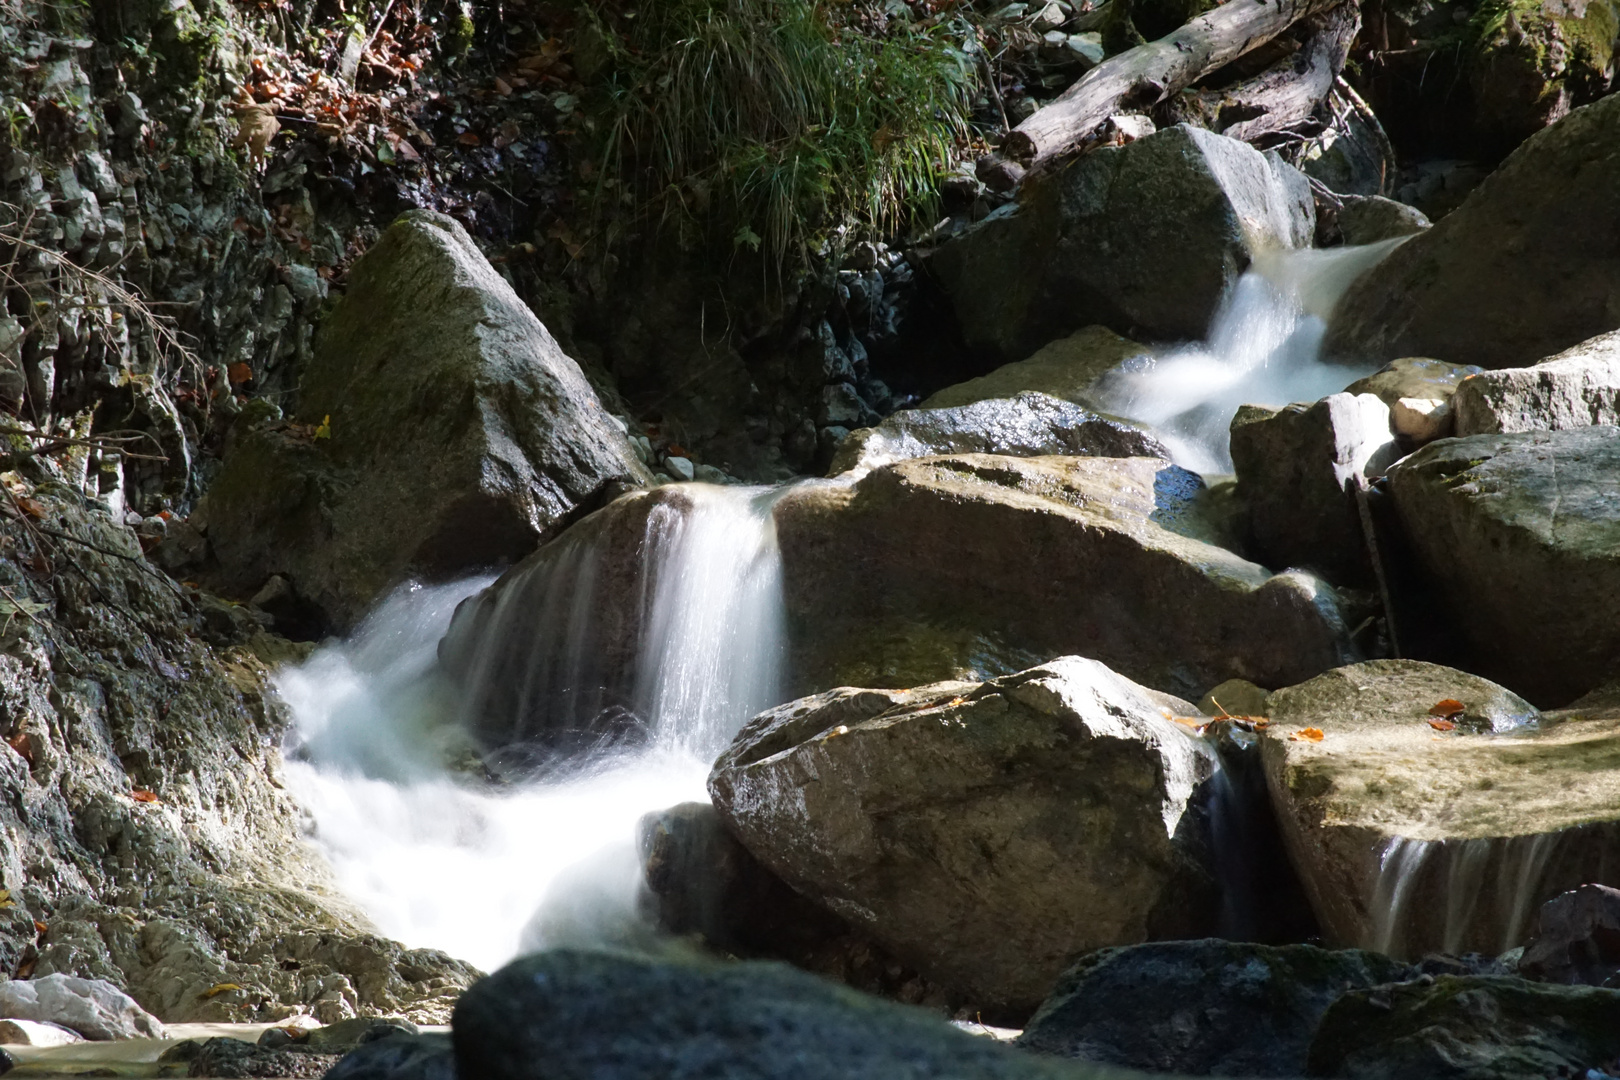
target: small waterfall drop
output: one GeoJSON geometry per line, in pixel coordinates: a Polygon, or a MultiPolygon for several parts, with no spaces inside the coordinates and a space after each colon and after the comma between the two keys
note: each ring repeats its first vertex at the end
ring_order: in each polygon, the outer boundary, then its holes
{"type": "Polygon", "coordinates": [[[641,878],[634,829],[645,812],[703,799],[709,766],[744,721],[777,701],[783,645],[781,575],[767,490],[687,484],[650,508],[643,533],[618,546],[587,518],[513,573],[502,589],[485,592],[490,578],[398,590],[344,642],[323,646],[304,664],[279,676],[277,688],[294,713],[287,777],[343,890],[388,934],[411,946],[439,948],[490,971],[519,953],[543,946],[608,941],[634,945],[651,940],[637,908],[641,878]],[[488,699],[498,683],[506,697],[553,726],[572,724],[595,735],[574,747],[567,764],[503,786],[486,780],[476,746],[461,723],[471,699],[488,699]],[[453,681],[438,656],[459,604],[489,606],[467,650],[475,661],[453,681]],[[619,619],[604,579],[614,573],[631,575],[615,589],[639,629],[618,653],[598,651],[606,623],[619,619]],[[632,724],[640,737],[620,740],[602,733],[632,724]],[[609,729],[593,729],[599,711],[609,713],[609,729]]]}
{"type": "Polygon", "coordinates": [[[1321,361],[1320,349],[1331,311],[1350,284],[1395,249],[1401,239],[1357,247],[1262,252],[1225,297],[1214,318],[1208,340],[1141,357],[1103,379],[1092,393],[1092,403],[1100,410],[1144,423],[1161,438],[1179,465],[1206,475],[1232,471],[1227,432],[1237,409],[1246,403],[1279,407],[1295,401],[1313,401],[1336,392],[1373,369],[1321,361]]]}

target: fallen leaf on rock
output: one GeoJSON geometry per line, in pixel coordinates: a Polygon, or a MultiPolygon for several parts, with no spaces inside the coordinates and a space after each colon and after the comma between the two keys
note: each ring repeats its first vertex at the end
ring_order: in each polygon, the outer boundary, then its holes
{"type": "Polygon", "coordinates": [[[1430,718],[1427,724],[1438,731],[1452,731],[1458,726],[1449,719],[1434,718],[1430,718]]]}
{"type": "Polygon", "coordinates": [[[206,1000],[223,993],[234,991],[238,991],[242,989],[240,985],[232,983],[219,983],[211,987],[198,996],[199,1000],[206,1000]]]}
{"type": "Polygon", "coordinates": [[[231,363],[227,369],[227,373],[230,384],[234,386],[253,380],[254,376],[252,367],[244,362],[231,363]]]}
{"type": "Polygon", "coordinates": [[[322,423],[315,428],[313,434],[313,439],[329,439],[331,435],[330,419],[330,415],[326,415],[323,419],[322,423]]]}
{"type": "Polygon", "coordinates": [[[35,762],[33,744],[31,738],[26,732],[20,732],[6,740],[7,745],[20,755],[31,768],[35,762]]]}
{"type": "Polygon", "coordinates": [[[1428,710],[1430,715],[1449,719],[1465,712],[1467,707],[1464,703],[1457,700],[1448,698],[1437,703],[1428,710]]]}
{"type": "Polygon", "coordinates": [[[467,131],[459,135],[456,140],[458,144],[466,146],[476,146],[480,145],[482,141],[479,135],[471,131],[467,131]]]}
{"type": "Polygon", "coordinates": [[[1320,742],[1325,738],[1325,734],[1320,728],[1306,728],[1295,732],[1291,733],[1289,737],[1290,741],[1297,741],[1320,742]]]}
{"type": "Polygon", "coordinates": [[[0,909],[15,907],[15,903],[10,897],[10,889],[0,889],[0,909]]]}
{"type": "Polygon", "coordinates": [[[131,798],[135,801],[145,803],[157,803],[161,801],[157,795],[151,791],[144,789],[133,789],[131,793],[131,798]]]}
{"type": "Polygon", "coordinates": [[[18,504],[28,516],[36,520],[42,520],[47,512],[45,506],[37,500],[26,497],[17,499],[18,504]]]}
{"type": "Polygon", "coordinates": [[[48,932],[48,925],[42,921],[34,920],[34,926],[37,933],[42,935],[48,932]]]}

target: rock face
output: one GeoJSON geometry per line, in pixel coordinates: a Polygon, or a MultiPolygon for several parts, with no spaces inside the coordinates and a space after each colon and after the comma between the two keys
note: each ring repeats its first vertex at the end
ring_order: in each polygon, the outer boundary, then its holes
{"type": "Polygon", "coordinates": [[[1398,455],[1390,428],[1390,409],[1372,394],[1334,394],[1312,405],[1295,404],[1276,410],[1244,405],[1232,420],[1230,447],[1238,482],[1237,495],[1245,507],[1253,554],[1272,567],[1309,569],[1345,586],[1370,584],[1372,570],[1355,492],[1356,484],[1381,473],[1398,455]]]}
{"type": "Polygon", "coordinates": [[[225,588],[250,596],[273,574],[283,575],[337,626],[352,625],[387,588],[412,575],[435,578],[521,559],[553,525],[615,481],[638,483],[649,478],[620,425],[605,411],[579,369],[486,261],[460,225],[440,215],[415,210],[398,220],[353,268],[345,296],[325,321],[299,391],[299,424],[263,425],[235,434],[206,501],[207,534],[225,588]]]}
{"type": "Polygon", "coordinates": [[[1098,378],[1134,358],[1149,353],[1147,347],[1123,337],[1103,326],[1089,326],[1044,345],[1027,359],[1006,364],[985,375],[941,389],[922,402],[921,409],[942,409],[968,405],[990,398],[1012,398],[1025,391],[1035,391],[1082,405],[1088,404],[1088,391],[1098,378]]]}
{"type": "Polygon", "coordinates": [[[1620,10],[1609,0],[1490,0],[1478,6],[1471,22],[1464,60],[1474,101],[1474,120],[1479,135],[1491,149],[1506,150],[1570,113],[1572,107],[1594,101],[1609,90],[1615,71],[1615,43],[1620,37],[1620,10]]]}
{"type": "Polygon", "coordinates": [[[1410,968],[1385,956],[1358,950],[1330,951],[1309,945],[1267,946],[1208,939],[1147,944],[1101,950],[1088,956],[1065,973],[1017,1042],[1030,1051],[1155,1072],[1201,1076],[1296,1077],[1304,1075],[1308,1050],[1323,1012],[1342,994],[1410,977],[1410,968]]]}
{"type": "Polygon", "coordinates": [[[1438,583],[1450,618],[1477,658],[1477,669],[1544,706],[1561,706],[1604,681],[1620,658],[1620,623],[1609,616],[1620,597],[1620,427],[1596,426],[1559,431],[1476,436],[1433,443],[1391,470],[1389,484],[1404,531],[1429,575],[1438,583]]]}
{"type": "Polygon", "coordinates": [[[875,427],[853,432],[839,448],[828,471],[830,476],[852,471],[863,472],[896,461],[935,455],[970,453],[994,453],[1014,457],[1031,456],[1159,457],[1168,459],[1169,454],[1156,438],[1136,426],[1099,416],[1075,404],[1041,393],[1024,391],[1009,399],[990,399],[959,407],[897,411],[875,427]]]}
{"type": "Polygon", "coordinates": [[[1578,888],[1556,896],[1541,906],[1535,937],[1526,945],[1517,970],[1523,977],[1550,982],[1615,987],[1616,978],[1620,976],[1620,890],[1597,884],[1584,884],[1578,888]]]}
{"type": "Polygon", "coordinates": [[[1190,716],[1192,707],[1135,685],[1093,660],[1070,657],[977,686],[951,683],[909,691],[839,689],[770,710],[749,723],[716,763],[709,785],[717,809],[748,850],[796,889],[825,905],[987,1019],[1028,1016],[1075,954],[1103,946],[1199,932],[1215,909],[1203,807],[1216,763],[1212,749],[1167,715],[1190,716]]]}
{"type": "Polygon", "coordinates": [[[1237,140],[1180,124],[1122,147],[1096,150],[1059,172],[1025,184],[1019,202],[997,211],[935,252],[928,266],[950,295],[967,343],[1006,361],[1026,357],[1040,345],[1080,327],[1099,323],[1125,333],[1136,327],[1157,338],[1201,339],[1222,296],[1258,249],[1308,247],[1315,230],[1314,204],[1308,182],[1296,169],[1237,140]]]}
{"type": "Polygon", "coordinates": [[[1614,425],[1620,422],[1620,330],[1588,340],[1530,367],[1499,370],[1465,379],[1459,384],[1454,404],[1458,436],[1537,430],[1555,430],[1599,424],[1614,425]]]}
{"type": "Polygon", "coordinates": [[[1351,394],[1373,394],[1392,407],[1401,399],[1451,400],[1462,380],[1485,370],[1475,365],[1460,365],[1425,357],[1407,357],[1391,361],[1378,371],[1349,385],[1344,392],[1351,394]]]}
{"type": "Polygon", "coordinates": [[[492,1080],[587,1080],[612,1076],[616,1080],[1104,1080],[1111,1071],[1044,1060],[959,1031],[935,1015],[866,996],[783,966],[756,962],[725,964],[665,962],[623,955],[559,950],[517,960],[471,988],[458,1005],[452,1027],[459,1076],[492,1080]]]}
{"type": "Polygon", "coordinates": [[[853,485],[808,485],[789,490],[775,506],[776,531],[782,554],[793,684],[802,693],[840,684],[905,687],[942,679],[1007,674],[1065,652],[1091,656],[1138,681],[1192,698],[1230,677],[1242,677],[1266,687],[1286,685],[1341,663],[1351,649],[1333,591],[1317,579],[1296,573],[1276,575],[1202,539],[1212,534],[1200,515],[1203,484],[1190,473],[1157,459],[1028,458],[964,455],[901,462],[874,470],[853,485]]]}
{"type": "Polygon", "coordinates": [[[1539,903],[1584,881],[1611,880],[1620,870],[1620,784],[1613,769],[1620,756],[1620,718],[1542,718],[1529,704],[1498,685],[1460,671],[1415,661],[1373,661],[1337,670],[1270,695],[1261,755],[1285,842],[1328,941],[1410,957],[1433,951],[1499,953],[1526,941],[1539,903]]]}
{"type": "Polygon", "coordinates": [[[266,686],[265,656],[284,655],[288,643],[269,638],[241,610],[176,585],[144,562],[133,533],[84,508],[83,496],[46,484],[28,494],[43,512],[38,526],[77,540],[48,543],[8,517],[0,523],[0,540],[15,557],[0,558],[0,586],[35,615],[10,622],[0,665],[0,871],[12,902],[0,912],[0,968],[9,973],[32,966],[34,988],[56,975],[110,982],[164,1022],[276,1020],[311,1010],[331,1021],[360,1012],[403,1013],[435,1023],[476,972],[438,952],[408,949],[379,937],[337,894],[301,833],[299,812],[282,785],[279,749],[286,717],[266,686]],[[207,993],[227,982],[240,988],[207,993]]]}
{"type": "Polygon", "coordinates": [[[1612,179],[1620,173],[1620,97],[1610,97],[1580,109],[1527,141],[1453,213],[1397,250],[1347,291],[1332,321],[1325,346],[1326,352],[1361,361],[1419,355],[1494,368],[1527,365],[1620,325],[1620,249],[1612,240],[1620,226],[1620,191],[1612,179]]]}
{"type": "Polygon", "coordinates": [[[1310,1049],[1308,1075],[1370,1080],[1398,1077],[1422,1077],[1437,1080],[1535,1080],[1555,1076],[1590,1076],[1620,1054],[1620,991],[1529,983],[1508,977],[1448,976],[1348,992],[1328,1009],[1310,1049]]]}
{"type": "Polygon", "coordinates": [[[1420,233],[1431,227],[1431,223],[1422,212],[1413,207],[1381,196],[1345,196],[1342,208],[1337,211],[1336,220],[1344,243],[1348,245],[1365,245],[1420,233]]]}
{"type": "Polygon", "coordinates": [[[0,982],[0,1013],[11,1019],[48,1022],[66,1027],[93,1041],[138,1038],[164,1038],[164,1025],[115,986],[105,981],[76,978],[58,973],[31,981],[15,980],[0,982]]]}

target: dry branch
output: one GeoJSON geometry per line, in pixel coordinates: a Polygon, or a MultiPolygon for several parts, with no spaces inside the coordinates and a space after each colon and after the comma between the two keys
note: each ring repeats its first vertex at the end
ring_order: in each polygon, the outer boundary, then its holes
{"type": "Polygon", "coordinates": [[[1338,5],[1343,0],[1230,0],[1222,5],[1194,19],[1166,37],[1128,50],[1100,64],[1050,104],[1035,112],[1009,134],[1002,149],[1027,167],[1039,167],[1077,147],[1112,113],[1150,108],[1285,31],[1295,22],[1338,5]]]}

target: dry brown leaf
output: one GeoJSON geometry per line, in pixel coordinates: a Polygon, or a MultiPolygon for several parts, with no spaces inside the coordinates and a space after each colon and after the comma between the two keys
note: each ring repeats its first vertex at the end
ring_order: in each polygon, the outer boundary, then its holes
{"type": "Polygon", "coordinates": [[[254,374],[251,365],[239,361],[229,365],[227,369],[228,380],[233,387],[253,380],[254,374]]]}
{"type": "Polygon", "coordinates": [[[161,801],[157,795],[150,790],[142,789],[133,789],[131,793],[131,798],[135,801],[145,803],[157,803],[161,801]]]}
{"type": "Polygon", "coordinates": [[[223,993],[242,990],[242,988],[239,984],[231,983],[218,983],[198,995],[199,1000],[206,1000],[223,993]]]}
{"type": "Polygon", "coordinates": [[[1437,703],[1428,710],[1429,715],[1446,718],[1452,718],[1465,712],[1467,707],[1463,702],[1448,698],[1437,703]]]}
{"type": "Polygon", "coordinates": [[[247,148],[252,159],[256,162],[265,160],[270,142],[280,130],[281,125],[275,114],[275,103],[240,102],[236,107],[238,130],[230,145],[235,149],[247,148]]]}
{"type": "Polygon", "coordinates": [[[1320,728],[1306,728],[1291,733],[1289,737],[1290,741],[1322,742],[1326,735],[1320,728]]]}
{"type": "Polygon", "coordinates": [[[1438,731],[1451,731],[1456,729],[1457,725],[1452,720],[1437,718],[1430,718],[1427,724],[1438,731]]]}

